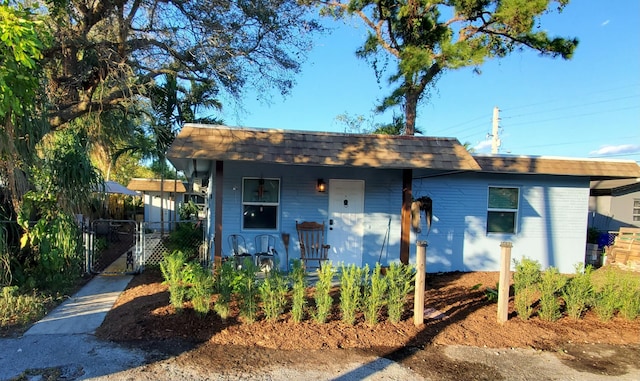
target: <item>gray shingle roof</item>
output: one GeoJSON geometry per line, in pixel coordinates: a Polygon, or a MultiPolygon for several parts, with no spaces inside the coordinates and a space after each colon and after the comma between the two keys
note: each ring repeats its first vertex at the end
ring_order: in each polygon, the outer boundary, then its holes
{"type": "Polygon", "coordinates": [[[257,161],[283,164],[325,166],[341,166],[406,169],[413,168],[429,168],[447,170],[479,170],[480,168],[468,151],[455,138],[441,138],[414,136],[399,136],[352,134],[264,129],[235,128],[224,126],[186,124],[176,138],[168,153],[168,157],[178,169],[187,169],[192,159],[201,160],[257,161]]]}
{"type": "Polygon", "coordinates": [[[640,167],[635,161],[583,159],[556,158],[546,157],[522,156],[487,156],[475,155],[474,157],[484,172],[488,172],[522,174],[538,174],[561,175],[586,176],[594,179],[603,178],[636,178],[640,177],[640,167]]]}

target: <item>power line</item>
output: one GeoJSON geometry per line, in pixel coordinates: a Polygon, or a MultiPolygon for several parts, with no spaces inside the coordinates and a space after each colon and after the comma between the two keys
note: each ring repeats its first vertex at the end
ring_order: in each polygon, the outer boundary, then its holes
{"type": "Polygon", "coordinates": [[[558,117],[547,119],[530,121],[517,123],[513,124],[509,124],[510,127],[524,125],[528,124],[541,123],[545,122],[565,119],[576,118],[594,115],[612,112],[628,110],[633,109],[640,108],[640,105],[634,106],[622,108],[606,110],[589,113],[577,114],[558,117]]]}
{"type": "MultiPolygon", "coordinates": [[[[558,108],[548,110],[544,111],[547,113],[557,111],[561,111],[574,108],[578,108],[598,104],[613,102],[621,100],[640,97],[640,94],[634,95],[629,96],[610,99],[605,100],[586,103],[558,108]]],[[[503,119],[511,119],[529,115],[540,114],[540,112],[531,112],[527,113],[509,116],[508,116],[503,119]]]]}
{"type": "MultiPolygon", "coordinates": [[[[556,103],[560,100],[565,100],[563,99],[559,99],[551,99],[536,103],[532,103],[520,106],[508,108],[501,109],[501,111],[511,111],[530,107],[547,104],[552,103],[556,103]]],[[[620,90],[630,88],[636,88],[640,87],[640,83],[631,84],[615,88],[605,89],[599,91],[591,92],[587,94],[581,94],[581,97],[597,94],[620,90]]]]}

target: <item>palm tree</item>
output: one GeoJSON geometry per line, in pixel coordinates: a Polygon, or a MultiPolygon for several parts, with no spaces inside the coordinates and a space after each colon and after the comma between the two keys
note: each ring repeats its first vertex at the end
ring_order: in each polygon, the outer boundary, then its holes
{"type": "Polygon", "coordinates": [[[147,126],[137,128],[133,143],[117,151],[114,156],[113,163],[124,153],[138,152],[142,154],[143,158],[155,160],[157,164],[160,177],[160,201],[161,235],[164,235],[164,180],[169,169],[166,156],[167,152],[182,124],[190,122],[211,123],[223,123],[219,119],[209,116],[197,117],[200,112],[209,109],[221,109],[221,103],[215,99],[218,90],[211,84],[204,84],[192,82],[187,86],[181,86],[175,75],[167,74],[164,78],[164,84],[153,86],[149,91],[150,107],[148,111],[149,122],[147,126]]]}

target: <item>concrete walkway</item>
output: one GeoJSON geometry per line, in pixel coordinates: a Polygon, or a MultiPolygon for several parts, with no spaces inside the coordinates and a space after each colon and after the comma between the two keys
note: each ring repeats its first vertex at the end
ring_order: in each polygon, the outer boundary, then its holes
{"type": "Polygon", "coordinates": [[[38,380],[44,379],[40,374],[52,368],[60,372],[60,379],[71,380],[91,379],[120,372],[140,366],[146,362],[146,354],[139,350],[125,348],[117,344],[98,340],[94,334],[119,296],[134,276],[96,276],[75,294],[35,324],[19,338],[0,339],[0,381],[17,379],[38,380]]]}
{"type": "Polygon", "coordinates": [[[125,289],[133,276],[129,275],[122,276],[96,276],[90,281],[78,292],[55,309],[41,320],[34,324],[24,335],[61,334],[93,334],[105,319],[107,312],[111,309],[118,297],[125,289]]]}

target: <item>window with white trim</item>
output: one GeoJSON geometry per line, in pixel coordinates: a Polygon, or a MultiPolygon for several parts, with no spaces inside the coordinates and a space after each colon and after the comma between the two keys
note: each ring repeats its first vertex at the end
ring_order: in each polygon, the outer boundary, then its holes
{"type": "Polygon", "coordinates": [[[635,223],[636,222],[640,221],[640,199],[634,199],[633,202],[633,206],[632,219],[635,223]]]}
{"type": "Polygon", "coordinates": [[[259,230],[278,230],[278,218],[280,199],[280,180],[272,178],[243,178],[242,189],[242,208],[243,212],[242,221],[242,230],[249,230],[254,229],[259,230]]]}
{"type": "Polygon", "coordinates": [[[512,234],[516,233],[519,205],[519,188],[515,187],[496,187],[490,186],[488,192],[487,233],[505,233],[512,234]]]}

